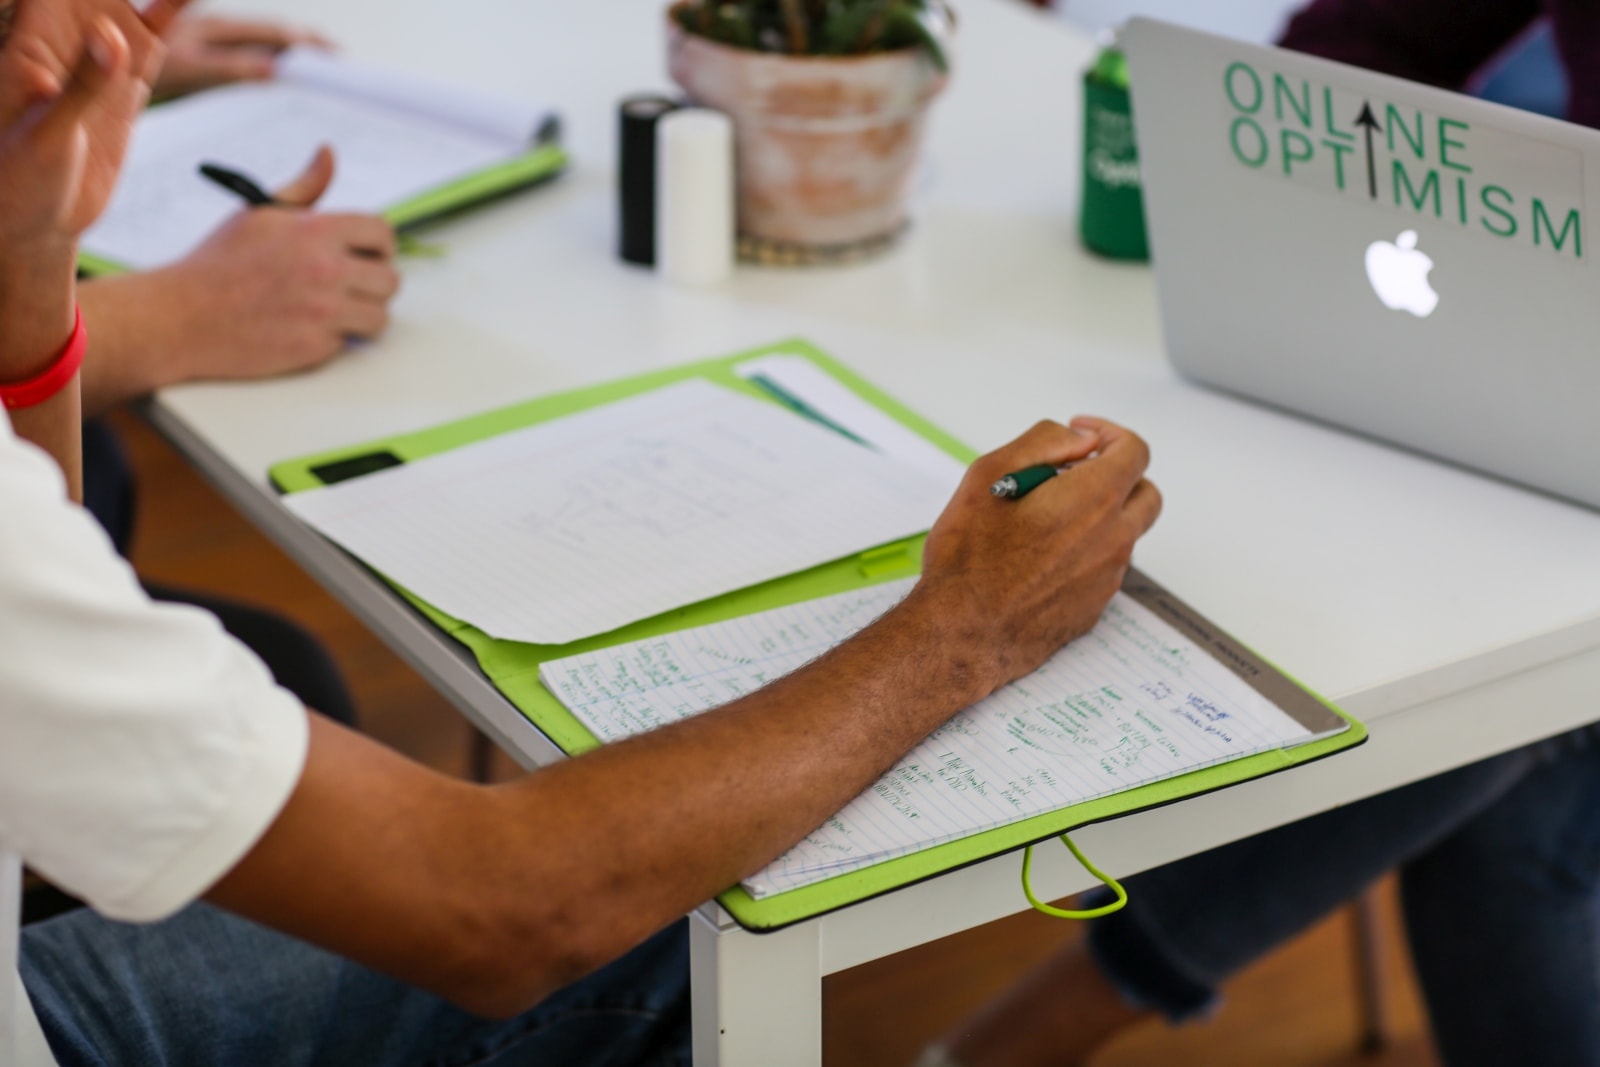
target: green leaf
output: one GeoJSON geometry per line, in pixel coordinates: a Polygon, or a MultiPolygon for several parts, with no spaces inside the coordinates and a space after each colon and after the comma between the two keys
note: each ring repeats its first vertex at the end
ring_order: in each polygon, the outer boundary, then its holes
{"type": "Polygon", "coordinates": [[[947,72],[949,68],[948,59],[942,43],[947,24],[941,11],[934,11],[908,0],[899,0],[890,9],[886,17],[883,38],[883,47],[903,47],[922,46],[938,71],[947,72]]]}
{"type": "Polygon", "coordinates": [[[819,53],[833,55],[861,54],[872,50],[881,34],[884,17],[892,0],[858,0],[858,2],[837,2],[821,30],[819,53]]]}
{"type": "Polygon", "coordinates": [[[948,9],[943,0],[694,0],[674,10],[677,20],[687,31],[738,47],[792,54],[853,55],[898,48],[923,47],[941,72],[948,66],[943,42],[949,31],[948,9]]]}

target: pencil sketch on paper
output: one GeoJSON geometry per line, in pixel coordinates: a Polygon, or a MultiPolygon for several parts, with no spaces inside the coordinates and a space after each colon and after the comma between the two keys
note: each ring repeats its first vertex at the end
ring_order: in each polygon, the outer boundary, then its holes
{"type": "Polygon", "coordinates": [[[695,378],[338,484],[289,496],[285,506],[381,573],[440,610],[497,638],[543,644],[565,643],[915,535],[929,528],[947,499],[939,482],[762,400],[695,378]]]}
{"type": "Polygon", "coordinates": [[[762,508],[777,498],[781,488],[754,480],[708,452],[672,440],[636,438],[623,442],[615,453],[594,466],[577,468],[562,478],[562,494],[547,501],[535,501],[535,508],[516,518],[520,529],[534,539],[594,557],[610,553],[619,537],[641,545],[653,540],[669,542],[725,521],[746,509],[762,508]]]}

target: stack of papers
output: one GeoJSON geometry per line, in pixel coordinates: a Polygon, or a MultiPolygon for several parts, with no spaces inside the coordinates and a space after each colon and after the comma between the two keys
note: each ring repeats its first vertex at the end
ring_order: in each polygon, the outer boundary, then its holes
{"type": "Polygon", "coordinates": [[[948,480],[864,446],[779,407],[698,378],[332,486],[291,495],[284,505],[303,520],[427,603],[499,639],[561,645],[921,533],[929,528],[948,500],[948,480]]]}
{"type": "MultiPolygon", "coordinates": [[[[1036,815],[1223,762],[1312,740],[1313,734],[1143,605],[1118,593],[1092,632],[1067,646],[1038,670],[952,718],[862,794],[796,846],[743,884],[758,899],[1036,815]]],[[[738,698],[800,667],[867,625],[907,595],[916,581],[907,579],[691,630],[546,662],[539,671],[543,684],[602,740],[611,741],[694,715],[738,698]]]]}

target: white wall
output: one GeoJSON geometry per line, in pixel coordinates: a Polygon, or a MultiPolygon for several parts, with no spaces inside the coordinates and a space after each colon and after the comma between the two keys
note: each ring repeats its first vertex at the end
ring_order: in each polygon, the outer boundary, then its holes
{"type": "Polygon", "coordinates": [[[1263,43],[1273,40],[1291,11],[1303,5],[1306,0],[1055,0],[1057,13],[1072,22],[1094,31],[1119,23],[1132,15],[1146,15],[1233,37],[1263,43]]]}

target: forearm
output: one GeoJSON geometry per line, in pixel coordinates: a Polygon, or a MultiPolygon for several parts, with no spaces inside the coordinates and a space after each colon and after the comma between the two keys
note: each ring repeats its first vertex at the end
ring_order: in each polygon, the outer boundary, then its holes
{"type": "Polygon", "coordinates": [[[613,958],[662,925],[772,860],[842,807],[949,716],[1041,664],[1062,645],[1091,629],[1123,578],[1135,541],[1159,515],[1160,495],[1143,477],[1149,451],[1137,436],[1103,420],[1081,419],[1076,429],[1046,422],[973,464],[925,543],[923,580],[899,607],[816,662],[725,707],[546,769],[512,785],[487,790],[442,778],[335,726],[317,723],[304,775],[284,810],[256,847],[211,893],[219,904],[490,1013],[510,1013],[613,958]],[[1073,468],[1018,502],[998,504],[987,489],[1004,472],[1042,463],[1073,468]]]}
{"type": "MultiPolygon", "coordinates": [[[[0,263],[0,381],[17,382],[29,380],[47,369],[69,339],[74,325],[75,284],[71,251],[51,247],[36,254],[7,256],[0,263]]],[[[81,451],[78,383],[76,379],[51,398],[39,404],[9,413],[15,433],[49,452],[62,468],[74,499],[81,499],[81,451]]]]}
{"type": "MultiPolygon", "coordinates": [[[[984,644],[952,631],[951,624],[912,605],[795,674],[728,706],[555,767],[506,788],[504,800],[522,814],[504,822],[512,857],[539,846],[565,861],[556,873],[570,891],[567,925],[583,971],[613,958],[671,920],[766,865],[847,804],[939,725],[992,690],[996,665],[963,663],[960,650],[984,644]],[[550,811],[556,799],[583,817],[540,828],[537,813],[550,811]],[[589,836],[596,826],[605,826],[603,842],[589,836]]],[[[479,883],[501,891],[495,910],[516,919],[517,901],[530,887],[485,872],[479,883]]]]}
{"type": "Polygon", "coordinates": [[[473,787],[436,777],[356,737],[319,724],[305,777],[289,806],[253,853],[212,894],[223,904],[491,1014],[515,1011],[626,951],[654,931],[765,864],[837,811],[936,726],[989,690],[995,665],[962,662],[963,637],[950,624],[912,604],[800,672],[732,705],[558,765],[499,788],[473,787]],[[307,887],[303,870],[316,870],[318,890],[307,887]]]}
{"type": "Polygon", "coordinates": [[[82,373],[82,400],[85,417],[93,418],[123,403],[188,379],[184,299],[169,299],[168,271],[121,275],[84,281],[79,286],[78,298],[92,342],[82,373]]]}
{"type": "Polygon", "coordinates": [[[81,503],[83,498],[82,473],[82,421],[78,378],[71,382],[53,397],[37,406],[10,412],[12,426],[18,436],[42,448],[54,458],[66,479],[69,496],[73,501],[81,503]]]}

